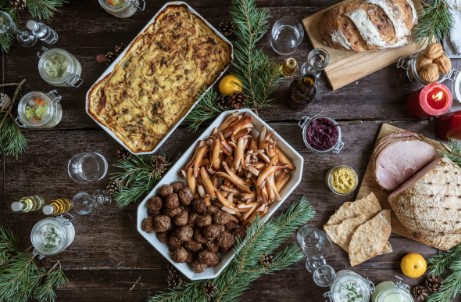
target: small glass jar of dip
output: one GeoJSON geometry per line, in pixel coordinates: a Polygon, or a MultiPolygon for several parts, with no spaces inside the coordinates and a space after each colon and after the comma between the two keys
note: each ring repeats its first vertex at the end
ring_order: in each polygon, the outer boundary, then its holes
{"type": "Polygon", "coordinates": [[[73,241],[75,237],[75,229],[70,220],[62,216],[52,217],[54,218],[49,217],[41,220],[35,224],[31,232],[31,241],[34,248],[34,254],[42,258],[45,256],[55,255],[64,251],[73,241]]]}
{"type": "Polygon", "coordinates": [[[16,119],[16,123],[23,128],[51,128],[56,126],[61,121],[63,113],[61,103],[60,105],[61,96],[57,94],[56,89],[47,93],[45,93],[38,91],[33,91],[28,93],[22,97],[18,104],[18,116],[16,119]]]}
{"type": "Polygon", "coordinates": [[[410,287],[407,285],[402,283],[402,279],[397,277],[397,281],[386,281],[382,282],[377,285],[375,290],[372,295],[371,300],[373,302],[414,302],[412,295],[410,293],[410,287]]]}
{"type": "Polygon", "coordinates": [[[343,270],[336,273],[336,278],[330,286],[330,291],[323,294],[325,298],[329,298],[330,302],[344,302],[348,301],[361,302],[368,302],[374,289],[374,284],[369,280],[362,277],[356,273],[352,271],[348,270],[343,270]]]}
{"type": "Polygon", "coordinates": [[[77,59],[70,53],[64,49],[56,48],[51,49],[43,48],[41,53],[37,53],[40,59],[38,64],[38,68],[40,75],[45,82],[54,86],[63,87],[79,87],[84,81],[80,78],[82,70],[81,65],[77,59]]]}
{"type": "Polygon", "coordinates": [[[146,3],[145,0],[99,0],[101,7],[108,13],[118,18],[128,18],[135,14],[137,10],[144,11],[146,3]]]}
{"type": "Polygon", "coordinates": [[[303,129],[302,132],[304,142],[307,148],[313,152],[321,154],[332,152],[336,154],[340,152],[344,145],[341,138],[341,129],[338,123],[334,120],[328,117],[320,116],[310,117],[305,115],[298,124],[303,129]]]}
{"type": "Polygon", "coordinates": [[[358,178],[357,174],[353,168],[349,166],[345,165],[340,165],[332,168],[327,172],[326,177],[326,182],[330,190],[334,193],[338,195],[347,195],[351,193],[356,189],[358,182],[358,178]]]}

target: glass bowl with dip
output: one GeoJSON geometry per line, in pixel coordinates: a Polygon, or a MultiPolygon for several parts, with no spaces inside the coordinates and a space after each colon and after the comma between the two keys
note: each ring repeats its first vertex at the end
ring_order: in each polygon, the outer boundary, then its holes
{"type": "Polygon", "coordinates": [[[352,167],[345,165],[340,165],[332,168],[327,172],[326,177],[326,182],[330,190],[334,193],[338,195],[347,195],[351,193],[356,189],[358,182],[358,175],[352,167]]]}
{"type": "Polygon", "coordinates": [[[313,152],[319,154],[332,152],[336,154],[340,152],[344,145],[341,138],[341,129],[338,123],[332,118],[321,116],[310,117],[305,115],[298,124],[303,129],[302,132],[304,142],[307,148],[313,152]]]}

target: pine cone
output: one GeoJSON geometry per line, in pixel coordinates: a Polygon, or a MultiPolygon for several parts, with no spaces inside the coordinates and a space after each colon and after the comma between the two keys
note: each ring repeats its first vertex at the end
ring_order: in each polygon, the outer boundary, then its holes
{"type": "Polygon", "coordinates": [[[217,102],[219,106],[220,107],[224,109],[229,109],[231,107],[230,102],[230,97],[223,95],[222,95],[217,98],[217,102]]]}
{"type": "Polygon", "coordinates": [[[442,278],[438,276],[433,275],[429,275],[424,281],[424,285],[429,291],[433,292],[437,292],[440,290],[441,286],[442,278]]]}
{"type": "Polygon", "coordinates": [[[159,174],[159,175],[163,175],[166,171],[168,166],[169,166],[169,163],[164,156],[160,155],[153,155],[151,160],[152,168],[153,166],[153,171],[159,174]]]}
{"type": "Polygon", "coordinates": [[[214,285],[212,281],[208,281],[203,284],[202,290],[207,297],[212,297],[217,293],[217,289],[215,285],[214,285]]]}
{"type": "Polygon", "coordinates": [[[272,265],[273,263],[273,255],[269,254],[263,254],[260,259],[260,262],[263,266],[268,267],[272,265]]]}
{"type": "Polygon", "coordinates": [[[120,160],[129,159],[132,155],[129,151],[123,148],[122,149],[118,149],[116,152],[117,154],[117,158],[120,160]]]}
{"type": "Polygon", "coordinates": [[[235,30],[235,26],[233,22],[229,20],[225,20],[220,23],[218,27],[219,30],[224,36],[229,37],[233,35],[235,30]]]}
{"type": "Polygon", "coordinates": [[[120,182],[113,180],[112,180],[107,184],[106,189],[106,191],[112,196],[116,193],[120,191],[120,182]]]}
{"type": "Polygon", "coordinates": [[[180,286],[184,281],[181,275],[176,269],[174,266],[169,263],[167,266],[167,272],[168,270],[167,277],[167,288],[172,289],[180,286]]]}
{"type": "Polygon", "coordinates": [[[230,97],[229,104],[230,102],[230,107],[234,109],[240,109],[245,107],[246,101],[246,97],[244,93],[240,92],[234,92],[230,97]]]}
{"type": "Polygon", "coordinates": [[[26,0],[10,0],[10,5],[15,9],[21,11],[25,9],[27,5],[26,0]]]}
{"type": "Polygon", "coordinates": [[[414,286],[411,291],[413,296],[414,296],[417,301],[423,301],[428,297],[429,293],[429,291],[424,286],[418,285],[419,286],[414,286]]]}
{"type": "Polygon", "coordinates": [[[11,104],[11,100],[9,96],[7,94],[1,93],[0,94],[0,112],[3,112],[8,110],[11,104]]]}
{"type": "Polygon", "coordinates": [[[106,53],[104,59],[105,57],[105,61],[107,64],[111,64],[114,61],[117,56],[117,55],[113,53],[115,52],[110,51],[106,53]]]}

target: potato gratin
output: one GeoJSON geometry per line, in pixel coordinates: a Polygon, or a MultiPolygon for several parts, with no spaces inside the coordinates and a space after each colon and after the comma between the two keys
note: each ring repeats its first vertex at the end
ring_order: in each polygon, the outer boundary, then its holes
{"type": "Polygon", "coordinates": [[[212,84],[231,59],[231,46],[214,33],[199,17],[191,13],[183,6],[170,6],[160,13],[155,21],[133,42],[123,58],[115,66],[112,72],[93,86],[89,94],[89,114],[113,132],[133,152],[150,152],[178,121],[186,114],[202,91],[212,84]]]}

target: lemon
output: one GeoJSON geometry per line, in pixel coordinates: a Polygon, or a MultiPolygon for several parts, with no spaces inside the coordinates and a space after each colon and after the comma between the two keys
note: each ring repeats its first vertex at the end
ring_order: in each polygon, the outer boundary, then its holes
{"type": "Polygon", "coordinates": [[[421,276],[425,273],[427,268],[427,264],[425,258],[421,255],[417,253],[409,253],[402,258],[401,263],[401,269],[404,275],[411,278],[417,278],[421,276]]]}
{"type": "Polygon", "coordinates": [[[231,74],[224,76],[221,80],[219,84],[219,90],[222,95],[229,96],[233,94],[235,92],[242,92],[243,86],[241,81],[235,76],[231,74]]]}

